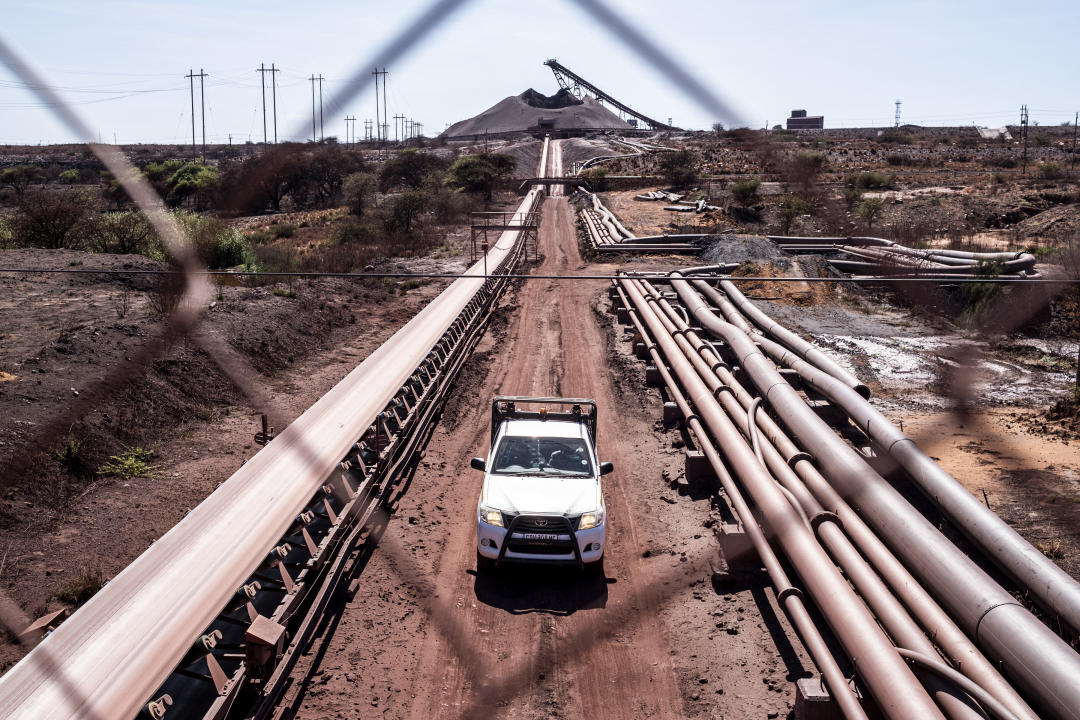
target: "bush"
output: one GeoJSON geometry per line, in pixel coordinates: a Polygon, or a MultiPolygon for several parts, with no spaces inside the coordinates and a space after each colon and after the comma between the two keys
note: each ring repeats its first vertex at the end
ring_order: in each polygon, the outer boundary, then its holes
{"type": "Polygon", "coordinates": [[[349,213],[358,217],[362,217],[364,212],[373,202],[376,188],[376,179],[371,173],[360,171],[346,175],[343,185],[344,200],[349,213]]]}
{"type": "Polygon", "coordinates": [[[843,192],[843,198],[848,209],[851,209],[861,201],[862,197],[862,192],[856,186],[845,186],[843,192]]]}
{"type": "Polygon", "coordinates": [[[913,144],[914,140],[911,136],[901,132],[895,128],[884,132],[877,138],[878,142],[885,144],[890,144],[909,145],[913,144]]]}
{"type": "Polygon", "coordinates": [[[825,155],[821,152],[809,150],[800,150],[788,162],[785,169],[788,182],[796,185],[805,193],[810,192],[816,180],[824,168],[826,161],[825,155]]]}
{"type": "Polygon", "coordinates": [[[450,186],[475,195],[482,195],[486,201],[490,201],[495,182],[510,175],[516,167],[516,159],[512,156],[499,153],[485,153],[477,155],[470,155],[459,158],[448,171],[446,181],[450,186]]]}
{"type": "Polygon", "coordinates": [[[391,232],[410,232],[414,223],[425,211],[425,197],[421,192],[412,190],[399,193],[390,203],[384,221],[386,229],[391,232]]]}
{"type": "Polygon", "coordinates": [[[270,233],[275,239],[290,238],[294,237],[296,235],[297,227],[295,224],[287,223],[282,223],[280,224],[272,225],[270,228],[270,233]]]}
{"type": "Polygon", "coordinates": [[[698,180],[698,161],[696,155],[689,150],[684,149],[676,152],[665,153],[660,160],[660,171],[668,185],[675,189],[687,188],[698,180]]]}
{"type": "Polygon", "coordinates": [[[730,188],[732,196],[737,203],[743,207],[747,207],[757,199],[759,190],[761,184],[759,180],[752,179],[737,182],[732,184],[730,188]]]}
{"type": "Polygon", "coordinates": [[[411,148],[399,153],[386,161],[380,173],[378,184],[380,191],[386,192],[394,188],[401,187],[415,190],[421,187],[426,176],[432,172],[444,172],[448,165],[447,161],[440,157],[411,148]]]}
{"type": "Polygon", "coordinates": [[[62,588],[56,596],[59,601],[77,608],[84,604],[98,592],[104,585],[104,579],[100,572],[84,568],[81,572],[62,588]]]}
{"type": "Polygon", "coordinates": [[[603,191],[607,189],[606,179],[607,173],[606,169],[602,167],[595,167],[586,169],[579,174],[589,185],[595,191],[603,191]]]}
{"type": "Polygon", "coordinates": [[[200,261],[210,269],[219,269],[243,264],[254,257],[251,253],[242,234],[218,218],[206,216],[191,212],[175,212],[176,219],[200,261]]]}
{"type": "Polygon", "coordinates": [[[102,214],[93,218],[87,224],[86,237],[87,247],[95,252],[125,254],[143,254],[153,246],[157,237],[153,227],[144,215],[137,211],[116,211],[102,214]]]}
{"type": "Polygon", "coordinates": [[[202,209],[207,206],[218,187],[219,177],[218,171],[215,167],[199,162],[190,162],[181,166],[166,182],[166,193],[165,198],[168,205],[172,207],[177,207],[181,205],[189,198],[193,198],[196,209],[202,209]]]}
{"type": "Polygon", "coordinates": [[[15,243],[20,246],[53,249],[79,249],[83,246],[82,227],[93,205],[92,198],[85,192],[76,190],[52,191],[38,189],[24,192],[20,198],[17,211],[12,220],[11,227],[15,243]]]}
{"type": "Polygon", "coordinates": [[[46,177],[41,168],[33,165],[20,165],[0,170],[0,186],[7,186],[12,188],[18,197],[22,195],[34,181],[44,183],[46,177]]]}
{"type": "Polygon", "coordinates": [[[71,185],[79,182],[81,178],[79,171],[76,169],[68,169],[59,173],[58,180],[61,184],[71,185]]]}
{"type": "Polygon", "coordinates": [[[807,200],[798,194],[788,194],[781,199],[780,206],[780,214],[783,227],[783,234],[788,234],[791,225],[795,219],[810,212],[812,207],[807,200]]]}
{"type": "Polygon", "coordinates": [[[879,190],[892,189],[896,187],[896,180],[894,176],[887,175],[875,172],[863,172],[854,179],[854,186],[860,188],[870,190],[879,190]]]}
{"type": "Polygon", "coordinates": [[[1050,162],[1043,162],[1038,165],[1037,170],[1037,174],[1042,180],[1053,181],[1059,180],[1064,177],[1064,173],[1061,167],[1058,163],[1050,162]]]}
{"type": "Polygon", "coordinates": [[[332,236],[333,242],[338,245],[374,242],[377,238],[377,233],[369,226],[362,223],[351,220],[346,220],[335,226],[332,236]]]}

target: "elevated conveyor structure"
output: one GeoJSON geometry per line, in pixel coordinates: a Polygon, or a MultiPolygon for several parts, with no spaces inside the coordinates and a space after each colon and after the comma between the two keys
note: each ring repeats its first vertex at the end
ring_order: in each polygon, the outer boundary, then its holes
{"type": "Polygon", "coordinates": [[[675,131],[680,129],[669,124],[663,123],[637,111],[624,104],[553,59],[549,59],[544,64],[552,70],[561,87],[568,90],[577,97],[581,97],[583,88],[591,93],[597,100],[608,103],[626,114],[639,120],[649,126],[652,130],[675,131]]]}

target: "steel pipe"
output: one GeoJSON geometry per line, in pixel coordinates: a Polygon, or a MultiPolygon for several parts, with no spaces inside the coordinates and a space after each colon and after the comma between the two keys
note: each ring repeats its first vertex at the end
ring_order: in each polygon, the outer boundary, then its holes
{"type": "MultiPolygon", "coordinates": [[[[642,313],[650,330],[704,424],[719,443],[727,460],[752,496],[770,531],[788,556],[840,642],[852,657],[873,660],[859,666],[863,680],[887,717],[906,720],[943,717],[910,670],[894,650],[893,645],[820,547],[766,470],[758,460],[687,359],[650,310],[642,313]]],[[[622,281],[628,295],[639,310],[649,305],[632,280],[622,281]]]]}
{"type": "Polygon", "coordinates": [[[810,409],[744,333],[714,315],[680,273],[673,273],[670,280],[683,302],[704,329],[727,342],[754,383],[760,389],[785,426],[817,457],[825,475],[847,501],[856,507],[908,566],[927,583],[965,628],[1019,683],[1058,718],[1080,719],[1080,657],[945,538],[810,409]]]}

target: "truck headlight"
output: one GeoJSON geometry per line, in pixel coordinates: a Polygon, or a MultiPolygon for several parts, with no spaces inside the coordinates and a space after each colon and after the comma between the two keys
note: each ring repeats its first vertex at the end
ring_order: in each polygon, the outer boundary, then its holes
{"type": "Polygon", "coordinates": [[[592,512],[588,512],[581,515],[578,527],[579,530],[589,529],[600,525],[604,519],[604,512],[602,509],[592,512]]]}
{"type": "Polygon", "coordinates": [[[479,512],[479,519],[481,521],[494,526],[504,527],[503,517],[501,511],[496,509],[486,508],[481,506],[479,512]]]}

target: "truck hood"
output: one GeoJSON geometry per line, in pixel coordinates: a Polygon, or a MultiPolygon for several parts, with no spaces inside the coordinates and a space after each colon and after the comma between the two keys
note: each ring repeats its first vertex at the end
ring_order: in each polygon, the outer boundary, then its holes
{"type": "Polygon", "coordinates": [[[596,510],[600,504],[599,482],[593,477],[554,477],[490,475],[487,480],[483,502],[488,507],[514,513],[573,515],[596,510]]]}

